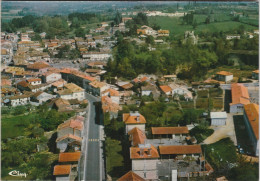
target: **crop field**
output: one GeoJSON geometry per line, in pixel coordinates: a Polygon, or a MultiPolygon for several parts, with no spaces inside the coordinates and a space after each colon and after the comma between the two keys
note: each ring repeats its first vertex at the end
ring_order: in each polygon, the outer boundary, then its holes
{"type": "MultiPolygon", "coordinates": [[[[237,22],[229,20],[230,17],[224,14],[219,17],[214,18],[219,22],[217,22],[213,22],[209,24],[200,24],[204,22],[205,22],[206,15],[195,15],[194,18],[197,21],[198,25],[195,30],[195,33],[204,32],[217,32],[221,31],[226,32],[233,30],[237,28],[241,25],[244,25],[246,31],[251,31],[257,29],[257,27],[246,24],[245,23],[237,22]],[[222,22],[219,21],[224,21],[222,22]]],[[[192,31],[194,30],[192,26],[190,25],[182,25],[182,19],[178,17],[164,17],[157,16],[153,17],[148,17],[148,20],[151,25],[154,24],[160,25],[161,29],[166,29],[170,31],[170,35],[175,36],[179,36],[184,35],[185,30],[186,31],[192,31]]]]}
{"type": "Polygon", "coordinates": [[[208,90],[199,90],[198,93],[198,98],[208,98],[208,90]]]}
{"type": "Polygon", "coordinates": [[[223,102],[223,98],[213,98],[213,109],[218,110],[222,110],[223,108],[223,104],[224,106],[223,102]]]}
{"type": "Polygon", "coordinates": [[[187,109],[192,108],[194,108],[194,102],[192,101],[181,101],[180,103],[182,107],[182,108],[186,109],[187,107],[187,109]]]}
{"type": "Polygon", "coordinates": [[[208,98],[198,98],[196,101],[196,108],[201,109],[208,109],[209,105],[209,101],[208,98]]]}

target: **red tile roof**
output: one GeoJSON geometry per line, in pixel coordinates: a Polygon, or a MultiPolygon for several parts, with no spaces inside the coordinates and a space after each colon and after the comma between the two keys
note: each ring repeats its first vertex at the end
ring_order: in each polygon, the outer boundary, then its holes
{"type": "Polygon", "coordinates": [[[144,77],[139,80],[142,82],[147,81],[149,79],[146,77],[144,77]]]}
{"type": "Polygon", "coordinates": [[[199,145],[172,145],[168,146],[159,146],[159,148],[160,154],[197,154],[202,153],[201,146],[199,145]]]}
{"type": "Polygon", "coordinates": [[[230,75],[234,75],[232,73],[225,71],[219,71],[221,72],[218,72],[215,74],[228,76],[230,75]]]}
{"type": "Polygon", "coordinates": [[[59,160],[57,161],[62,162],[78,162],[80,158],[81,152],[67,152],[65,153],[60,153],[59,156],[59,160]]]}
{"type": "Polygon", "coordinates": [[[67,138],[70,138],[80,142],[82,141],[82,138],[79,137],[71,134],[68,134],[62,137],[58,138],[57,138],[56,142],[62,141],[63,140],[67,138]]]}
{"type": "Polygon", "coordinates": [[[137,147],[130,147],[130,159],[148,159],[159,158],[159,155],[157,150],[152,144],[150,150],[150,154],[149,155],[149,150],[148,148],[144,148],[143,151],[143,155],[141,152],[141,148],[137,147]]]}
{"type": "Polygon", "coordinates": [[[137,118],[138,116],[131,116],[130,113],[124,113],[123,116],[123,120],[125,123],[126,124],[145,124],[146,122],[146,121],[143,115],[139,114],[139,120],[139,122],[137,118]]]}
{"type": "Polygon", "coordinates": [[[36,62],[33,64],[29,64],[27,67],[27,68],[32,69],[42,69],[50,67],[50,65],[48,63],[44,62],[36,62]]]}
{"type": "Polygon", "coordinates": [[[71,119],[69,120],[68,120],[58,126],[57,130],[58,130],[70,127],[71,128],[79,130],[83,130],[83,122],[81,121],[71,119]]]}
{"type": "Polygon", "coordinates": [[[152,129],[152,134],[158,135],[167,134],[188,134],[189,132],[187,127],[154,127],[150,128],[152,129]]]}
{"type": "Polygon", "coordinates": [[[145,181],[145,179],[144,179],[132,171],[130,171],[124,175],[117,180],[118,181],[145,181]]]}
{"type": "Polygon", "coordinates": [[[129,89],[133,87],[133,84],[129,83],[125,84],[121,86],[123,89],[129,89]]]}
{"type": "Polygon", "coordinates": [[[109,89],[108,89],[102,92],[103,94],[108,92],[110,96],[119,96],[119,92],[116,90],[111,88],[109,89]]]}
{"type": "Polygon", "coordinates": [[[1,79],[1,86],[7,85],[11,86],[12,81],[9,79],[1,79]]]}
{"type": "Polygon", "coordinates": [[[252,103],[250,104],[244,105],[245,112],[246,114],[250,124],[255,136],[257,139],[258,141],[259,137],[259,105],[255,104],[256,103],[252,103]]]}
{"type": "Polygon", "coordinates": [[[147,139],[145,133],[138,128],[137,127],[133,128],[130,132],[129,130],[128,135],[130,135],[130,139],[129,137],[130,141],[134,142],[133,143],[133,146],[138,146],[138,144],[144,144],[146,139],[147,139]]]}
{"type": "Polygon", "coordinates": [[[22,81],[17,84],[18,85],[19,85],[23,87],[28,87],[29,85],[30,84],[26,81],[22,81]]]}
{"type": "Polygon", "coordinates": [[[259,74],[259,70],[255,70],[252,72],[259,74]]]}
{"type": "Polygon", "coordinates": [[[54,165],[54,170],[53,175],[69,175],[71,171],[71,165],[56,165],[55,167],[54,165]]]}
{"type": "Polygon", "coordinates": [[[172,91],[171,87],[170,87],[167,85],[164,85],[160,86],[161,90],[165,93],[172,91]]]}
{"type": "Polygon", "coordinates": [[[32,78],[27,80],[29,82],[41,81],[41,79],[39,78],[32,78]]]}
{"type": "Polygon", "coordinates": [[[231,85],[232,102],[231,104],[230,102],[230,105],[239,104],[243,104],[245,105],[250,103],[249,97],[248,90],[244,85],[236,83],[235,83],[231,85]]]}

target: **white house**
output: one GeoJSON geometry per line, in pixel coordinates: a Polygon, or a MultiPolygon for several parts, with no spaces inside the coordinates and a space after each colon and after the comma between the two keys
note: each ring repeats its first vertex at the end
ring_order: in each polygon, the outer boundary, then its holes
{"type": "Polygon", "coordinates": [[[112,102],[114,102],[118,104],[120,103],[120,96],[118,91],[114,89],[110,88],[102,92],[102,96],[107,96],[111,98],[112,102]]]}
{"type": "Polygon", "coordinates": [[[9,98],[11,106],[15,107],[16,106],[29,104],[30,102],[30,95],[22,94],[24,95],[16,95],[9,98]]]}
{"type": "Polygon", "coordinates": [[[32,96],[32,100],[31,101],[40,103],[41,104],[51,99],[56,97],[55,95],[49,94],[45,92],[40,91],[36,93],[32,96]]]}
{"type": "Polygon", "coordinates": [[[76,99],[81,100],[85,99],[85,93],[84,89],[80,87],[75,84],[71,83],[69,83],[63,86],[66,88],[63,90],[61,90],[57,92],[60,98],[61,97],[63,99],[69,100],[70,99],[76,99]]]}
{"type": "Polygon", "coordinates": [[[226,39],[228,40],[235,39],[240,39],[240,35],[226,35],[226,39]]]}
{"type": "Polygon", "coordinates": [[[59,150],[60,148],[60,152],[64,152],[67,148],[68,144],[72,144],[72,143],[74,144],[81,145],[82,138],[74,135],[72,134],[69,134],[65,135],[61,137],[56,139],[57,147],[59,150]]]}
{"type": "Polygon", "coordinates": [[[102,93],[104,91],[108,89],[109,89],[109,85],[104,82],[94,81],[90,83],[89,84],[87,90],[93,94],[94,95],[100,96],[102,93]]]}
{"type": "Polygon", "coordinates": [[[141,131],[145,132],[145,125],[146,121],[143,115],[142,116],[139,112],[135,111],[137,112],[124,113],[123,116],[123,122],[124,122],[126,126],[125,130],[126,128],[126,134],[134,128],[136,127],[140,129],[141,131]]]}
{"type": "Polygon", "coordinates": [[[227,113],[225,112],[210,112],[211,124],[213,126],[219,126],[226,125],[227,115],[227,113]]]}
{"type": "Polygon", "coordinates": [[[148,180],[157,180],[158,178],[158,171],[157,166],[159,155],[157,150],[153,145],[149,144],[139,144],[138,147],[130,147],[130,158],[132,161],[132,171],[134,172],[141,177],[148,180]]]}
{"type": "Polygon", "coordinates": [[[51,72],[47,72],[42,75],[43,82],[52,82],[60,80],[62,77],[60,73],[51,72]]]}
{"type": "Polygon", "coordinates": [[[111,53],[103,52],[86,52],[88,53],[83,53],[82,56],[83,58],[93,60],[108,60],[112,55],[111,53]]]}
{"type": "Polygon", "coordinates": [[[234,80],[233,79],[233,74],[229,72],[225,71],[219,71],[221,72],[217,72],[216,75],[217,80],[226,82],[234,80]]]}
{"type": "Polygon", "coordinates": [[[27,82],[32,85],[40,85],[42,82],[40,78],[30,78],[32,79],[28,79],[27,82]]]}

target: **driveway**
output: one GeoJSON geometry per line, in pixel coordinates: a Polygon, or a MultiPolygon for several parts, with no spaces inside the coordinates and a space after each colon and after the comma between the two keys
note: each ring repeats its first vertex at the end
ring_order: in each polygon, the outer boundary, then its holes
{"type": "Polygon", "coordinates": [[[211,144],[216,142],[224,138],[229,137],[233,141],[236,146],[237,144],[237,143],[234,124],[233,117],[233,115],[236,115],[232,113],[227,113],[227,122],[225,126],[210,126],[211,129],[214,129],[214,133],[206,139],[205,139],[203,143],[207,144],[211,144]]]}

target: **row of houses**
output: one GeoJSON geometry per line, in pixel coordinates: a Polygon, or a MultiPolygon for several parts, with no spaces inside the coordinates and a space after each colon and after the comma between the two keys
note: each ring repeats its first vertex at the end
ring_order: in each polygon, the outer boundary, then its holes
{"type": "Polygon", "coordinates": [[[54,166],[53,174],[56,178],[56,181],[73,180],[77,177],[79,169],[79,162],[81,155],[81,149],[82,139],[84,127],[84,117],[80,116],[75,116],[66,121],[58,126],[57,131],[57,140],[56,138],[57,147],[60,151],[59,156],[58,163],[59,164],[54,166]]]}
{"type": "Polygon", "coordinates": [[[143,180],[157,180],[164,176],[174,168],[177,172],[176,177],[190,177],[197,176],[208,175],[213,172],[212,167],[207,163],[202,155],[201,145],[174,144],[176,145],[169,144],[169,140],[173,141],[178,140],[186,139],[188,137],[189,131],[187,127],[151,127],[152,131],[153,139],[147,139],[146,134],[145,126],[146,120],[143,115],[138,112],[132,112],[128,113],[123,113],[123,121],[125,124],[125,134],[128,135],[130,143],[131,141],[130,153],[130,157],[132,164],[132,169],[127,173],[117,180],[131,179],[136,178],[143,180]],[[183,161],[188,158],[192,160],[198,160],[200,165],[194,165],[195,170],[190,168],[184,169],[184,170],[179,167],[167,168],[165,172],[165,169],[163,175],[160,170],[163,169],[161,165],[169,161],[177,164],[179,161],[183,161]],[[160,138],[160,143],[156,143],[156,138],[160,138]],[[202,171],[204,167],[205,171],[202,171]]]}

